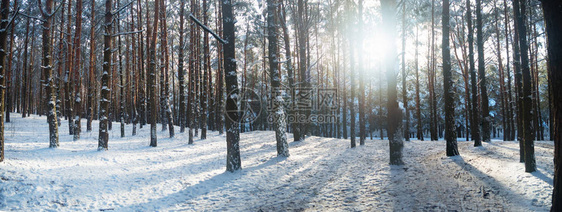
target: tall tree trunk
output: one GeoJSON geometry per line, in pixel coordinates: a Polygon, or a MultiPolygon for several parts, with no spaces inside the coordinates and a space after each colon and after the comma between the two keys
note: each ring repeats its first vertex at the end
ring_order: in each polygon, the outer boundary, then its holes
{"type": "Polygon", "coordinates": [[[224,46],[223,54],[224,56],[225,77],[227,97],[226,104],[226,111],[228,118],[226,121],[226,126],[227,156],[226,167],[228,171],[232,172],[241,169],[241,164],[239,142],[240,138],[239,131],[239,121],[238,108],[236,102],[239,94],[238,87],[238,81],[236,71],[235,46],[235,17],[233,13],[233,9],[232,0],[224,0],[222,3],[222,17],[224,33],[223,34],[224,38],[227,42],[224,46]]]}
{"type": "Polygon", "coordinates": [[[422,141],[424,140],[422,121],[421,112],[420,91],[419,65],[418,57],[419,35],[418,27],[416,24],[415,50],[415,71],[416,82],[415,86],[416,92],[416,109],[417,129],[417,138],[422,141]]]}
{"type": "MultiPolygon", "coordinates": [[[[5,65],[6,55],[6,51],[7,29],[9,20],[9,12],[10,0],[2,0],[0,4],[0,21],[1,19],[0,28],[0,76],[5,76],[6,70],[5,65]]],[[[5,77],[0,77],[0,84],[3,88],[0,88],[0,162],[4,161],[4,147],[5,143],[4,128],[4,115],[5,103],[4,99],[5,93],[5,77]]],[[[50,11],[49,3],[47,6],[47,11],[50,11]]],[[[51,4],[52,7],[52,1],[51,4]]]]}
{"type": "MultiPolygon", "coordinates": [[[[52,51],[51,30],[53,13],[52,15],[53,0],[46,0],[45,9],[41,4],[41,0],[39,3],[40,11],[44,20],[43,23],[43,44],[42,42],[43,48],[42,71],[46,80],[44,84],[46,91],[46,100],[45,105],[48,110],[47,116],[49,127],[49,132],[50,148],[57,148],[59,145],[57,118],[55,100],[56,102],[55,93],[55,84],[52,71],[52,51]]],[[[5,50],[5,30],[0,33],[1,48],[5,50]]],[[[3,50],[0,54],[0,61],[4,61],[2,55],[6,56],[3,50]]],[[[0,79],[0,84],[4,85],[4,79],[0,79]]],[[[4,109],[4,107],[0,107],[0,111],[4,109]]],[[[4,94],[0,93],[3,99],[4,94]]],[[[5,102],[1,98],[0,102],[5,102]]],[[[5,26],[0,28],[5,29],[5,26]]],[[[4,74],[2,69],[1,74],[4,74]]],[[[2,22],[3,25],[6,22],[2,22]]],[[[4,126],[0,126],[1,129],[4,126]]]]}
{"type": "MultiPolygon", "coordinates": [[[[121,138],[125,137],[125,91],[124,93],[125,87],[124,89],[125,83],[124,76],[122,52],[122,47],[121,36],[118,36],[118,56],[119,64],[118,62],[119,68],[119,87],[118,85],[119,91],[119,112],[120,130],[120,134],[121,138]]],[[[119,16],[119,14],[117,14],[117,33],[121,33],[121,22],[119,16]]],[[[120,6],[120,1],[117,1],[117,8],[121,7],[120,6]]]]}
{"type": "MultiPolygon", "coordinates": [[[[13,49],[14,41],[14,34],[16,22],[12,22],[14,23],[11,23],[10,32],[10,39],[9,37],[10,43],[8,49],[9,54],[7,60],[6,79],[6,81],[5,98],[4,98],[6,106],[5,111],[5,122],[10,122],[10,114],[12,111],[12,102],[11,98],[12,94],[11,95],[13,89],[11,88],[12,74],[13,49]]],[[[18,0],[14,0],[14,12],[17,12],[18,6],[18,0]]],[[[3,140],[3,136],[1,139],[3,140]]]]}
{"type": "Polygon", "coordinates": [[[88,111],[87,130],[88,132],[92,131],[92,122],[94,117],[95,99],[96,96],[94,92],[94,87],[96,82],[95,79],[95,25],[92,23],[95,23],[95,0],[91,0],[91,16],[90,20],[91,24],[90,33],[90,44],[89,67],[89,75],[88,98],[89,106],[88,111]]]}
{"type": "Polygon", "coordinates": [[[523,120],[522,111],[523,105],[522,95],[523,97],[522,90],[523,84],[522,80],[521,63],[521,57],[519,41],[519,25],[518,27],[520,9],[519,11],[519,4],[517,0],[513,0],[514,22],[514,27],[515,31],[513,39],[514,61],[515,83],[516,81],[516,104],[517,126],[517,138],[519,142],[520,152],[520,162],[524,162],[524,155],[525,157],[524,148],[524,141],[523,120]]]}
{"type": "Polygon", "coordinates": [[[98,146],[98,150],[108,150],[108,116],[110,100],[110,95],[111,91],[109,83],[110,80],[109,73],[111,71],[112,45],[111,41],[112,27],[113,16],[112,11],[112,0],[105,0],[104,30],[104,41],[103,66],[103,71],[101,81],[101,91],[99,115],[99,131],[98,146]]]}
{"type": "Polygon", "coordinates": [[[72,98],[73,88],[72,84],[73,64],[74,60],[73,56],[74,50],[72,47],[74,45],[71,34],[71,26],[72,22],[71,20],[72,16],[71,11],[72,2],[73,1],[69,0],[67,8],[68,17],[67,18],[68,22],[66,30],[66,43],[67,43],[66,47],[67,51],[65,57],[66,55],[65,74],[64,80],[65,86],[65,95],[64,99],[65,103],[65,107],[64,109],[66,113],[65,115],[68,122],[69,131],[69,135],[74,135],[73,106],[73,102],[72,98]]]}
{"type": "MultiPolygon", "coordinates": [[[[218,130],[220,135],[222,135],[224,130],[225,116],[225,102],[223,94],[224,94],[224,87],[225,83],[224,76],[224,57],[223,59],[224,54],[223,45],[217,42],[217,59],[218,57],[217,78],[216,82],[217,86],[216,93],[216,98],[218,102],[216,109],[218,115],[215,117],[217,118],[216,123],[216,127],[218,130]]],[[[219,36],[223,36],[222,9],[221,3],[220,5],[218,0],[217,5],[218,9],[217,10],[217,32],[219,36]]]]}
{"type": "Polygon", "coordinates": [[[455,112],[454,97],[455,93],[454,88],[454,82],[452,77],[451,66],[451,60],[449,42],[449,32],[450,28],[449,24],[450,20],[449,13],[449,0],[443,0],[442,27],[442,45],[443,67],[443,77],[445,108],[445,128],[446,150],[446,156],[454,156],[459,155],[456,138],[456,131],[455,112]]]}
{"type": "MultiPolygon", "coordinates": [[[[553,91],[560,91],[562,88],[562,19],[562,2],[555,0],[542,0],[542,5],[545,23],[545,28],[547,36],[547,44],[548,58],[547,62],[548,66],[548,73],[549,83],[553,91]]],[[[553,92],[552,95],[552,113],[554,117],[554,137],[553,137],[555,149],[554,150],[554,176],[553,185],[552,204],[551,211],[562,211],[562,95],[558,92],[553,92]]]]}
{"type": "Polygon", "coordinates": [[[402,6],[402,50],[401,54],[402,64],[401,63],[402,69],[402,91],[403,103],[405,110],[405,115],[404,120],[405,118],[404,135],[405,141],[410,141],[410,133],[409,128],[410,126],[408,102],[407,85],[406,63],[405,59],[406,51],[406,5],[403,1],[402,6]]]}
{"type": "MultiPolygon", "coordinates": [[[[25,118],[27,115],[29,106],[28,101],[30,97],[31,96],[27,95],[29,89],[28,88],[29,84],[28,83],[31,74],[28,68],[28,51],[29,35],[30,19],[28,16],[26,19],[26,25],[24,44],[23,62],[22,67],[23,67],[22,94],[22,118],[25,118]]],[[[28,7],[27,12],[28,14],[30,11],[30,7],[28,7]]]]}
{"type": "Polygon", "coordinates": [[[172,96],[169,91],[169,60],[168,41],[168,37],[167,30],[168,32],[167,24],[166,19],[167,21],[166,9],[164,1],[160,1],[161,25],[162,35],[161,40],[162,38],[162,43],[161,47],[163,48],[163,54],[164,64],[162,64],[164,69],[164,83],[161,88],[164,90],[164,103],[165,118],[167,123],[163,122],[162,125],[168,125],[169,137],[173,138],[175,134],[174,127],[174,122],[172,112],[172,107],[170,101],[172,96]]]}
{"type": "Polygon", "coordinates": [[[147,84],[150,86],[150,111],[150,136],[151,134],[150,145],[152,147],[157,147],[157,119],[158,115],[157,110],[157,95],[156,64],[156,47],[158,32],[158,28],[160,5],[159,0],[155,0],[154,15],[153,23],[151,32],[152,33],[149,45],[149,53],[148,57],[149,61],[149,65],[148,69],[149,75],[149,80],[147,84]]]}
{"type": "MultiPolygon", "coordinates": [[[[210,72],[210,66],[209,62],[210,54],[209,37],[208,33],[204,33],[203,38],[203,76],[202,80],[203,86],[202,84],[201,107],[202,108],[201,115],[201,135],[200,137],[203,141],[207,136],[207,129],[208,103],[208,94],[209,89],[207,84],[210,72]]],[[[209,21],[208,6],[207,0],[203,0],[203,9],[202,13],[203,19],[203,23],[206,27],[209,21]]]]}
{"type": "Polygon", "coordinates": [[[289,155],[289,148],[286,136],[286,125],[284,104],[281,88],[281,79],[278,68],[279,66],[278,56],[279,54],[278,50],[277,19],[276,10],[278,4],[276,0],[267,0],[267,17],[268,39],[269,60],[271,83],[272,90],[271,97],[273,100],[273,108],[274,110],[272,114],[274,118],[274,128],[276,133],[277,151],[277,156],[288,157],[289,155]]]}
{"type": "Polygon", "coordinates": [[[185,76],[186,74],[184,66],[184,22],[185,4],[185,0],[180,0],[181,4],[180,5],[180,17],[179,42],[178,63],[178,67],[179,89],[179,94],[180,98],[179,103],[179,119],[180,131],[181,133],[185,132],[186,122],[186,116],[185,112],[186,112],[187,95],[185,85],[185,76]]]}
{"type": "Polygon", "coordinates": [[[507,76],[507,103],[506,109],[507,107],[507,112],[506,116],[507,116],[508,127],[506,130],[506,134],[508,134],[508,141],[513,141],[515,138],[515,128],[513,114],[514,105],[513,104],[511,85],[511,78],[510,63],[509,44],[511,31],[509,26],[510,26],[508,10],[507,4],[507,0],[503,0],[505,25],[505,30],[506,48],[507,72],[506,70],[507,76]]]}
{"type": "Polygon", "coordinates": [[[404,163],[402,158],[403,140],[402,136],[404,132],[401,130],[402,120],[402,113],[398,106],[397,98],[396,77],[396,68],[397,64],[396,57],[396,42],[394,41],[397,33],[395,28],[396,26],[395,16],[396,12],[396,0],[382,0],[381,3],[382,17],[383,25],[386,30],[387,34],[386,40],[390,42],[388,48],[386,49],[388,53],[385,59],[385,64],[388,86],[388,102],[387,104],[388,116],[387,120],[388,124],[388,135],[389,141],[390,163],[392,165],[403,165],[404,163]]]}
{"type": "Polygon", "coordinates": [[[532,172],[536,171],[536,164],[534,152],[534,141],[532,120],[532,116],[531,81],[531,77],[529,68],[528,51],[528,46],[526,36],[526,5],[525,0],[520,0],[518,6],[520,7],[514,7],[514,11],[520,9],[519,16],[517,16],[518,22],[517,21],[518,27],[519,42],[521,53],[521,65],[523,85],[523,106],[522,110],[523,120],[523,125],[525,165],[525,172],[532,172]]]}
{"type": "Polygon", "coordinates": [[[508,140],[506,131],[507,127],[507,118],[506,107],[507,107],[505,83],[504,68],[502,61],[501,48],[500,32],[498,24],[499,20],[499,9],[497,8],[496,1],[498,0],[494,0],[494,4],[495,12],[494,11],[495,24],[494,24],[496,36],[496,49],[497,53],[499,81],[500,87],[500,92],[499,96],[500,100],[500,111],[502,122],[503,136],[503,140],[506,141],[508,140]]]}
{"type": "MultiPolygon", "coordinates": [[[[292,58],[293,58],[291,48],[289,32],[286,22],[286,11],[285,6],[283,3],[284,0],[281,0],[282,5],[282,9],[280,9],[280,15],[281,15],[280,19],[280,24],[282,28],[283,32],[284,45],[285,49],[285,56],[287,61],[286,63],[286,67],[288,80],[289,86],[288,84],[289,91],[293,90],[295,86],[295,76],[292,58]]],[[[298,124],[294,122],[291,123],[293,132],[298,128],[298,124]]],[[[288,109],[288,110],[290,111],[285,111],[292,114],[294,113],[288,109]]]]}
{"type": "Polygon", "coordinates": [[[74,62],[73,61],[74,69],[73,67],[74,75],[74,117],[74,121],[73,140],[76,141],[80,139],[81,125],[81,83],[82,77],[80,69],[81,65],[81,56],[80,43],[82,24],[82,0],[76,0],[76,15],[74,43],[73,46],[74,52],[73,56],[74,62]]]}
{"type": "MultiPolygon", "coordinates": [[[[359,48],[357,57],[358,61],[357,67],[359,80],[359,89],[357,93],[359,101],[359,130],[360,146],[365,144],[366,135],[365,106],[365,76],[366,78],[365,70],[365,66],[363,60],[363,48],[359,48]]],[[[359,12],[358,14],[359,28],[364,29],[363,18],[363,0],[359,0],[359,12]]],[[[359,38],[358,42],[359,46],[363,46],[364,36],[359,34],[359,38]]]]}
{"type": "Polygon", "coordinates": [[[430,125],[430,130],[431,140],[434,141],[438,140],[437,124],[436,103],[437,105],[435,90],[435,49],[434,51],[435,46],[434,41],[435,43],[435,22],[434,18],[435,14],[435,2],[436,1],[432,0],[431,11],[432,15],[431,16],[431,39],[430,46],[431,50],[430,54],[431,56],[430,60],[431,66],[428,72],[429,88],[430,114],[431,118],[430,125]]]}
{"type": "Polygon", "coordinates": [[[467,23],[468,33],[469,65],[469,69],[471,80],[471,87],[472,97],[471,106],[472,110],[471,127],[471,134],[474,141],[474,146],[481,146],[480,125],[479,108],[478,93],[476,75],[475,65],[474,58],[474,37],[473,39],[474,29],[472,23],[472,16],[471,9],[470,0],[466,0],[467,10],[467,23]]]}
{"type": "Polygon", "coordinates": [[[476,25],[477,31],[477,38],[478,60],[478,70],[480,90],[481,103],[482,125],[482,140],[485,142],[490,142],[490,135],[491,131],[490,128],[491,116],[490,116],[488,99],[485,66],[484,47],[483,32],[482,19],[482,15],[481,8],[482,10],[481,0],[476,0],[476,11],[477,21],[476,25]]]}
{"type": "Polygon", "coordinates": [[[356,90],[355,86],[356,82],[356,75],[355,77],[356,69],[355,65],[356,63],[355,55],[356,53],[356,37],[352,33],[349,37],[349,49],[350,51],[349,56],[350,60],[349,73],[349,78],[350,88],[349,86],[350,94],[349,104],[350,114],[350,136],[351,148],[354,148],[356,145],[356,121],[355,102],[356,90]]]}

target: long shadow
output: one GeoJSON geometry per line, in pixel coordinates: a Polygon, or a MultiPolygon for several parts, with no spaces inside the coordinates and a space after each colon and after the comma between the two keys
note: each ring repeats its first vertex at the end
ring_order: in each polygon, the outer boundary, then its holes
{"type": "Polygon", "coordinates": [[[186,203],[200,196],[208,194],[226,185],[232,181],[238,180],[249,174],[251,172],[271,166],[287,159],[283,157],[274,157],[262,164],[252,167],[233,172],[226,171],[205,180],[201,181],[196,184],[190,185],[185,187],[181,190],[163,197],[151,200],[146,202],[128,206],[118,209],[127,211],[132,210],[137,210],[140,208],[147,210],[164,210],[164,208],[156,208],[153,206],[164,205],[168,206],[172,204],[161,204],[164,203],[171,203],[178,201],[186,203]]]}
{"type": "MultiPolygon", "coordinates": [[[[461,155],[450,159],[463,169],[470,172],[482,182],[489,188],[495,188],[501,191],[511,191],[511,193],[514,193],[512,189],[508,187],[502,185],[502,183],[489,175],[488,175],[472,165],[464,161],[461,155]]],[[[509,199],[512,204],[516,204],[524,208],[528,207],[532,201],[531,199],[525,198],[518,195],[511,195],[505,199],[509,199]]]]}
{"type": "Polygon", "coordinates": [[[532,175],[541,180],[545,182],[551,186],[553,186],[553,180],[554,179],[550,178],[544,174],[539,170],[536,171],[531,173],[532,175]]]}
{"type": "MultiPolygon", "coordinates": [[[[519,152],[519,149],[514,148],[510,147],[503,146],[493,142],[490,142],[486,144],[497,147],[506,149],[514,151],[519,152]]],[[[515,142],[519,142],[517,141],[512,141],[515,142]]]]}

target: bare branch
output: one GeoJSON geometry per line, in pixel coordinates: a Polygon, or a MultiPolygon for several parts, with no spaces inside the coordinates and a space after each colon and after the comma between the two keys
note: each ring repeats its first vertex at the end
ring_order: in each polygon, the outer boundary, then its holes
{"type": "Polygon", "coordinates": [[[192,15],[194,14],[190,14],[189,16],[191,20],[192,20],[198,25],[213,36],[216,39],[223,44],[227,44],[229,43],[225,40],[224,40],[221,38],[209,28],[201,23],[197,18],[192,15]]]}

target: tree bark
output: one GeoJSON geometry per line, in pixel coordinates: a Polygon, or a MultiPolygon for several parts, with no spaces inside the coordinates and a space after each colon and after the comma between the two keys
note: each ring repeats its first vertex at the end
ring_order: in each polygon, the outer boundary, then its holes
{"type": "Polygon", "coordinates": [[[109,76],[109,72],[111,71],[112,45],[111,41],[112,25],[113,16],[112,11],[112,0],[106,0],[105,3],[104,30],[104,37],[103,70],[101,81],[101,96],[100,100],[99,123],[99,131],[98,146],[98,150],[108,150],[108,116],[111,90],[109,86],[110,77],[109,76]]]}
{"type": "Polygon", "coordinates": [[[449,24],[450,20],[449,13],[449,0],[443,0],[442,27],[442,45],[443,67],[443,77],[445,108],[445,128],[446,150],[446,156],[454,156],[459,155],[457,144],[456,135],[455,110],[454,99],[455,92],[454,89],[454,84],[451,71],[451,60],[449,42],[449,32],[450,28],[449,24]]]}
{"type": "MultiPolygon", "coordinates": [[[[547,47],[548,57],[547,64],[549,83],[553,91],[560,91],[562,88],[562,19],[562,2],[555,0],[542,0],[542,5],[545,23],[545,27],[547,36],[547,47]]],[[[554,117],[554,123],[553,137],[555,149],[554,150],[554,176],[553,185],[552,204],[551,211],[562,211],[562,96],[560,92],[553,92],[552,95],[552,113],[554,117]]]]}
{"type": "Polygon", "coordinates": [[[276,9],[278,4],[276,0],[267,0],[267,17],[268,39],[269,60],[271,84],[272,90],[271,97],[273,100],[273,104],[272,108],[274,109],[271,114],[274,118],[274,123],[273,123],[276,135],[277,149],[277,156],[288,157],[289,155],[289,148],[286,136],[286,125],[284,103],[282,92],[280,89],[281,83],[281,79],[278,68],[279,67],[278,54],[279,56],[278,48],[277,21],[276,9]]]}
{"type": "Polygon", "coordinates": [[[482,121],[482,140],[485,142],[490,142],[490,132],[491,134],[490,126],[491,118],[490,116],[487,90],[487,86],[485,68],[484,43],[483,36],[482,15],[481,8],[482,10],[481,0],[476,0],[476,11],[477,21],[476,25],[477,31],[477,38],[478,60],[478,70],[480,90],[481,107],[482,121]]]}
{"type": "Polygon", "coordinates": [[[238,88],[238,81],[236,71],[235,46],[235,17],[233,13],[233,9],[232,0],[224,0],[222,3],[222,19],[224,32],[223,33],[224,38],[228,43],[224,45],[223,55],[224,57],[225,77],[227,97],[226,104],[226,112],[229,118],[226,119],[226,125],[227,155],[226,170],[232,172],[241,169],[240,149],[239,144],[240,137],[239,132],[239,118],[237,102],[239,93],[238,88]]]}
{"type": "Polygon", "coordinates": [[[525,0],[519,0],[518,7],[514,7],[514,11],[520,9],[518,18],[518,28],[519,42],[521,53],[521,68],[523,84],[523,93],[522,91],[523,105],[522,111],[523,119],[523,132],[524,138],[525,172],[532,172],[536,171],[536,164],[534,152],[534,142],[532,116],[531,82],[531,78],[529,66],[528,47],[526,36],[526,7],[525,0]]]}
{"type": "Polygon", "coordinates": [[[159,0],[155,0],[154,15],[153,23],[151,32],[152,32],[149,45],[149,56],[148,54],[149,63],[148,72],[149,76],[149,80],[147,84],[150,86],[150,136],[151,134],[150,145],[152,147],[157,147],[157,119],[158,115],[157,110],[157,93],[156,86],[157,88],[156,71],[156,47],[158,32],[158,28],[160,5],[159,0]]]}
{"type": "Polygon", "coordinates": [[[392,165],[403,165],[404,163],[402,158],[403,140],[402,136],[404,132],[401,130],[402,120],[402,113],[398,106],[397,97],[396,69],[397,65],[396,56],[397,58],[396,49],[396,42],[394,41],[397,33],[395,28],[396,26],[395,16],[396,12],[396,0],[382,0],[381,3],[382,17],[383,25],[387,32],[386,39],[389,42],[387,50],[388,53],[385,58],[385,64],[388,86],[388,101],[387,105],[388,115],[388,135],[389,141],[390,163],[392,165]]]}
{"type": "Polygon", "coordinates": [[[184,22],[185,4],[185,0],[180,0],[180,19],[179,38],[178,67],[179,89],[179,94],[180,98],[179,103],[179,119],[180,131],[181,133],[185,132],[186,122],[186,107],[187,95],[185,85],[185,76],[186,74],[184,66],[184,22]]]}
{"type": "Polygon", "coordinates": [[[404,135],[405,141],[410,141],[410,133],[409,128],[410,126],[408,101],[407,86],[407,82],[406,63],[405,59],[406,51],[406,5],[403,1],[402,6],[402,50],[401,54],[402,64],[401,63],[402,71],[402,91],[403,103],[405,110],[405,115],[404,120],[405,118],[404,135]]]}
{"type": "MultiPolygon", "coordinates": [[[[0,28],[0,77],[0,84],[3,88],[0,88],[0,162],[4,161],[4,147],[5,143],[4,128],[4,115],[5,103],[4,99],[5,93],[5,80],[4,76],[6,72],[5,64],[6,56],[6,49],[7,31],[9,15],[9,11],[10,1],[8,0],[2,0],[0,4],[0,21],[1,19],[0,28]]],[[[51,11],[49,5],[47,7],[47,11],[51,11]]],[[[52,7],[52,2],[50,2],[50,3],[52,7]]]]}
{"type": "Polygon", "coordinates": [[[95,79],[95,25],[92,23],[95,23],[95,0],[91,0],[91,16],[90,20],[91,24],[90,33],[90,44],[89,67],[89,75],[88,98],[89,106],[88,111],[87,130],[88,132],[92,131],[92,122],[94,117],[95,99],[96,96],[94,92],[94,87],[96,82],[95,79]]]}
{"type": "Polygon", "coordinates": [[[76,15],[74,43],[73,46],[74,52],[73,56],[74,62],[73,61],[74,69],[73,67],[74,75],[74,117],[74,121],[73,128],[74,126],[73,135],[73,140],[76,141],[80,139],[81,125],[81,84],[82,76],[80,71],[81,63],[81,56],[80,43],[82,24],[82,0],[76,0],[76,15]]]}

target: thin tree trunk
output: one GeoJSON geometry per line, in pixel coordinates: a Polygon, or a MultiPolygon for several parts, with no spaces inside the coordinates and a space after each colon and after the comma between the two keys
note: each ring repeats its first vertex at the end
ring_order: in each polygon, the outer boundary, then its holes
{"type": "Polygon", "coordinates": [[[81,125],[81,82],[82,78],[80,69],[81,67],[81,56],[80,43],[82,24],[82,0],[76,0],[76,17],[74,43],[73,45],[74,51],[73,57],[74,61],[73,63],[74,67],[73,69],[74,73],[74,116],[73,133],[73,140],[76,141],[80,139],[81,125]]]}
{"type": "MultiPolygon", "coordinates": [[[[29,89],[28,88],[29,84],[28,81],[31,75],[28,70],[28,53],[29,33],[30,19],[28,16],[26,19],[26,29],[24,43],[23,63],[22,65],[23,69],[22,92],[22,118],[26,117],[28,112],[29,112],[28,108],[29,106],[28,101],[30,97],[28,94],[29,89]]],[[[28,14],[30,11],[30,7],[28,7],[27,12],[28,14]]],[[[34,37],[33,34],[32,37],[34,37]]]]}
{"type": "Polygon", "coordinates": [[[87,124],[87,130],[88,132],[92,131],[92,122],[94,117],[95,99],[96,96],[94,92],[94,87],[96,82],[95,79],[95,25],[92,23],[95,23],[95,0],[91,0],[91,16],[90,23],[91,21],[90,38],[90,45],[89,68],[89,77],[88,98],[89,106],[88,110],[89,114],[87,124]]]}
{"type": "Polygon", "coordinates": [[[178,66],[179,88],[180,101],[179,108],[179,119],[180,131],[181,133],[185,132],[186,122],[186,116],[185,112],[186,112],[187,95],[185,85],[185,76],[186,74],[184,66],[184,22],[185,4],[185,0],[180,0],[181,3],[180,8],[180,16],[179,43],[178,62],[178,66]]]}
{"type": "Polygon", "coordinates": [[[525,172],[532,172],[536,171],[536,164],[534,152],[534,143],[532,118],[531,79],[529,67],[528,52],[528,46],[526,36],[526,7],[525,0],[520,0],[518,5],[514,6],[514,10],[518,10],[520,7],[520,12],[517,17],[518,21],[518,26],[519,42],[521,53],[521,65],[523,85],[523,106],[522,110],[523,120],[524,147],[525,163],[525,172]]]}
{"type": "Polygon", "coordinates": [[[157,147],[157,116],[158,118],[157,109],[157,94],[156,65],[156,42],[158,34],[158,28],[160,5],[159,0],[155,0],[154,15],[153,23],[152,28],[152,33],[149,45],[149,53],[148,57],[149,61],[149,65],[148,69],[149,75],[149,80],[147,84],[150,86],[150,111],[150,135],[151,133],[150,146],[153,147],[157,147]]]}
{"type": "Polygon", "coordinates": [[[490,142],[490,132],[491,134],[490,125],[491,119],[489,109],[486,78],[485,67],[484,44],[483,35],[482,16],[481,7],[482,9],[481,0],[476,0],[476,5],[477,27],[477,38],[478,60],[478,70],[480,90],[481,103],[482,125],[482,140],[485,142],[490,142]]]}
{"type": "Polygon", "coordinates": [[[402,65],[402,91],[403,103],[405,110],[405,115],[404,120],[405,118],[404,135],[405,141],[410,141],[410,133],[409,128],[410,124],[409,119],[408,96],[407,91],[407,82],[406,63],[405,58],[406,52],[405,54],[406,48],[406,7],[404,2],[402,5],[402,53],[401,51],[402,62],[401,67],[402,65]]]}
{"type": "Polygon", "coordinates": [[[420,90],[419,67],[418,55],[419,38],[419,34],[418,27],[416,24],[415,50],[415,67],[416,73],[415,71],[416,82],[415,86],[416,92],[416,109],[417,129],[417,138],[422,141],[424,140],[422,121],[421,114],[420,90]]]}
{"type": "MultiPolygon", "coordinates": [[[[207,128],[208,122],[207,124],[208,108],[208,95],[209,91],[207,82],[209,77],[210,69],[210,65],[208,61],[210,61],[210,54],[209,37],[208,33],[204,33],[203,38],[203,76],[202,80],[203,86],[202,84],[201,107],[202,111],[201,112],[201,124],[202,122],[201,131],[201,135],[200,137],[203,141],[207,136],[207,128]]],[[[208,5],[207,0],[203,0],[203,9],[202,13],[203,17],[203,23],[205,26],[208,25],[209,14],[208,13],[208,5]]]]}
{"type": "MultiPolygon", "coordinates": [[[[357,66],[359,81],[359,89],[357,93],[359,101],[359,131],[360,145],[365,145],[366,131],[365,133],[366,128],[365,113],[365,67],[363,63],[363,53],[359,47],[357,58],[358,62],[357,66]]],[[[359,12],[358,16],[359,22],[359,27],[364,29],[363,18],[363,0],[359,0],[359,12]]],[[[359,46],[363,46],[363,41],[364,39],[362,35],[359,35],[359,39],[358,41],[359,46]]]]}

